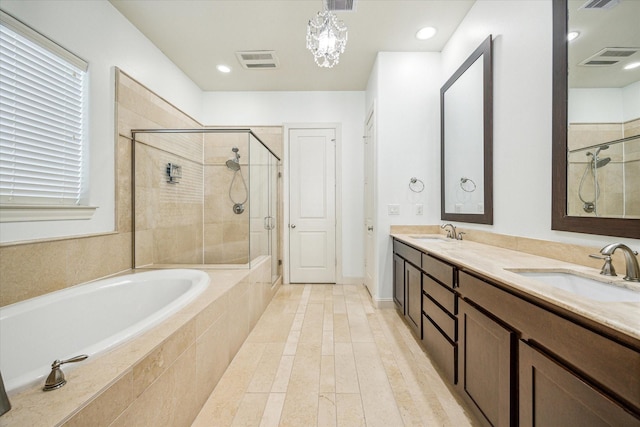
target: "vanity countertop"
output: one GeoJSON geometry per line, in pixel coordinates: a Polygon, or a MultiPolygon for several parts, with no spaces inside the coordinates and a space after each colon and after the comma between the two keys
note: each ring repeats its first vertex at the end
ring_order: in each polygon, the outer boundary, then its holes
{"type": "MultiPolygon", "coordinates": [[[[462,268],[467,268],[497,282],[545,301],[632,337],[640,340],[640,302],[607,302],[597,301],[556,288],[529,277],[519,275],[514,271],[539,271],[572,272],[580,276],[610,283],[612,285],[628,288],[640,293],[640,283],[634,283],[622,280],[622,275],[615,277],[605,277],[599,274],[599,270],[570,263],[471,241],[446,239],[441,235],[431,235],[442,240],[420,240],[412,237],[418,234],[397,234],[391,233],[392,237],[418,249],[452,263],[462,268]]],[[[624,266],[616,266],[619,274],[624,271],[624,266]]]]}

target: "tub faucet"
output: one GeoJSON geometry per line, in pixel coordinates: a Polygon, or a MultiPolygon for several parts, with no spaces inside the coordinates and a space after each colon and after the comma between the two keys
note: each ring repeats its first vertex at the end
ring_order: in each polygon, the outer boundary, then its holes
{"type": "Polygon", "coordinates": [[[10,410],[11,409],[11,405],[8,398],[5,388],[1,373],[0,374],[0,416],[4,414],[10,410]]]}
{"type": "Polygon", "coordinates": [[[633,250],[624,244],[620,243],[613,243],[601,248],[600,253],[606,257],[612,256],[616,249],[620,249],[623,251],[626,264],[626,275],[624,276],[624,280],[636,282],[640,282],[640,267],[636,256],[638,252],[633,250]]]}
{"type": "Polygon", "coordinates": [[[61,365],[68,363],[72,363],[79,362],[88,358],[88,355],[79,355],[66,360],[55,360],[52,364],[52,369],[50,373],[45,382],[45,386],[43,387],[43,391],[49,391],[57,389],[65,385],[67,381],[66,380],[63,372],[60,368],[61,365]]]}
{"type": "Polygon", "coordinates": [[[456,229],[454,225],[450,223],[445,224],[441,225],[441,229],[443,229],[447,231],[447,233],[446,237],[448,238],[455,239],[457,238],[456,229]],[[447,230],[447,227],[450,227],[450,230],[447,230]]]}

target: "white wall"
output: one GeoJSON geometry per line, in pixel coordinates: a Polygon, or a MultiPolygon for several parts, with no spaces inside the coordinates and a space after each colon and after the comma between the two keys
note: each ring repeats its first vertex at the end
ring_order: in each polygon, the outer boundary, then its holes
{"type": "Polygon", "coordinates": [[[552,94],[552,0],[514,1],[497,1],[483,0],[475,3],[442,52],[444,79],[448,78],[489,33],[494,35],[493,55],[494,77],[494,226],[476,226],[465,223],[465,227],[488,229],[497,233],[592,246],[598,246],[615,241],[621,241],[638,248],[640,240],[564,232],[551,230],[551,202],[552,94]]]}
{"type": "Polygon", "coordinates": [[[346,278],[362,278],[364,274],[363,234],[363,163],[364,101],[364,92],[205,92],[203,96],[203,109],[202,120],[205,125],[238,126],[256,125],[255,126],[308,124],[319,123],[340,123],[342,132],[341,138],[342,150],[338,155],[341,160],[340,169],[342,184],[341,204],[342,228],[342,275],[346,278]]]}
{"type": "Polygon", "coordinates": [[[106,0],[94,1],[56,1],[3,0],[1,6],[5,11],[89,62],[90,84],[89,149],[91,158],[90,167],[90,204],[98,207],[92,219],[81,221],[52,221],[0,224],[1,242],[7,242],[98,233],[114,230],[115,189],[114,165],[115,147],[114,102],[114,67],[118,67],[196,119],[200,118],[201,90],[188,78],[106,0]]]}
{"type": "Polygon", "coordinates": [[[390,300],[392,295],[392,246],[389,234],[391,225],[412,224],[433,224],[439,221],[440,174],[439,125],[439,90],[441,83],[440,53],[410,53],[380,52],[378,56],[367,88],[367,108],[376,100],[376,142],[377,198],[376,249],[378,265],[378,288],[376,294],[377,300],[390,300]],[[414,193],[408,188],[412,176],[424,181],[425,189],[420,193],[414,193]],[[399,204],[400,215],[388,215],[389,204],[399,204]],[[424,215],[415,215],[415,204],[424,204],[424,215]]]}
{"type": "Polygon", "coordinates": [[[636,82],[623,88],[579,88],[569,89],[568,108],[569,113],[568,118],[568,123],[621,123],[636,119],[640,117],[640,82],[636,82]]]}

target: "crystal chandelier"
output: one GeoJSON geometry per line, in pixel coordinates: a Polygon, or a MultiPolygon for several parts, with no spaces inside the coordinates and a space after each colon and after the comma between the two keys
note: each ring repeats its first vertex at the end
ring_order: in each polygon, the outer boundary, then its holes
{"type": "Polygon", "coordinates": [[[343,22],[339,20],[335,14],[328,10],[318,12],[317,16],[309,21],[307,31],[306,46],[313,54],[316,64],[321,67],[331,68],[339,62],[339,55],[344,52],[347,40],[347,29],[343,22]]]}

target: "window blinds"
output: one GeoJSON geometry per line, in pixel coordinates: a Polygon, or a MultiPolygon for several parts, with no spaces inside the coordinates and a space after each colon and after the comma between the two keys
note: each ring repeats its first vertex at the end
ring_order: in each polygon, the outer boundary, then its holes
{"type": "Polygon", "coordinates": [[[87,64],[44,37],[2,12],[0,33],[0,204],[41,205],[80,205],[83,189],[83,147],[85,112],[85,86],[87,64]]]}

